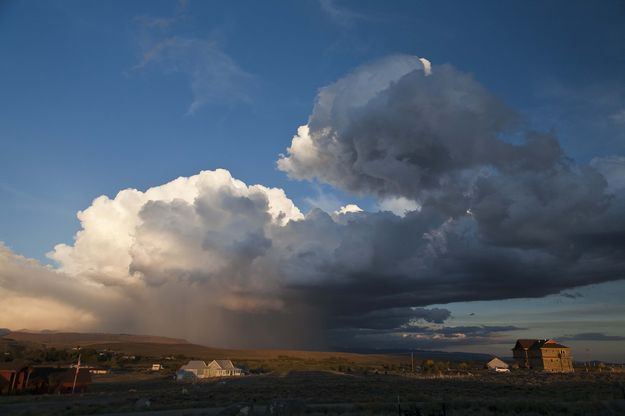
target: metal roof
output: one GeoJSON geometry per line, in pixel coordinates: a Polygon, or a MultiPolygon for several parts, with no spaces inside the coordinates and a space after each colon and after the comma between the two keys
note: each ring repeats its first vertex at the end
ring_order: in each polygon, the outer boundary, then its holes
{"type": "Polygon", "coordinates": [[[187,363],[187,364],[182,366],[181,369],[203,369],[207,367],[206,363],[204,361],[198,360],[192,360],[187,363]]]}

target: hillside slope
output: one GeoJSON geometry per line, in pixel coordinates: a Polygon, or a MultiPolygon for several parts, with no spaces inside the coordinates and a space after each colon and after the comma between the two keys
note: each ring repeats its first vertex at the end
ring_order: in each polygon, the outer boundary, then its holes
{"type": "Polygon", "coordinates": [[[21,342],[27,342],[43,344],[49,347],[62,348],[70,348],[78,345],[85,346],[97,344],[134,343],[173,344],[177,345],[190,343],[186,340],[159,336],[122,334],[96,333],[53,332],[34,332],[12,331],[3,335],[2,338],[9,339],[21,342]]]}

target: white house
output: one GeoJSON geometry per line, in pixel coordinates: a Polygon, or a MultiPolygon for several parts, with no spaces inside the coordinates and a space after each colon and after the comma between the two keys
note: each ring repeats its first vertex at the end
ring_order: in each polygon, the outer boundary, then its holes
{"type": "Polygon", "coordinates": [[[213,360],[207,367],[206,373],[208,377],[236,376],[242,375],[242,370],[239,368],[235,368],[231,360],[213,360]]]}
{"type": "Polygon", "coordinates": [[[176,375],[177,380],[185,380],[197,378],[201,379],[213,377],[241,376],[243,371],[239,368],[235,368],[231,360],[213,360],[207,365],[204,361],[194,360],[182,366],[177,372],[176,375]]]}
{"type": "Polygon", "coordinates": [[[153,371],[158,371],[163,370],[163,366],[159,363],[153,363],[151,369],[153,371]]]}
{"type": "Polygon", "coordinates": [[[486,362],[486,368],[490,370],[497,371],[509,371],[509,365],[502,360],[496,357],[492,358],[487,364],[486,362]]]}

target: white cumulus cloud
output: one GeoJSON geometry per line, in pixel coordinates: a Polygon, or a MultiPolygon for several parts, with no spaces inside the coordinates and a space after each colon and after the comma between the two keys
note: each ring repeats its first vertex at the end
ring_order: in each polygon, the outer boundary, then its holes
{"type": "Polygon", "coordinates": [[[215,236],[221,236],[220,242],[240,243],[250,233],[261,233],[264,225],[271,224],[284,225],[292,220],[303,219],[303,215],[281,189],[269,188],[259,185],[248,186],[242,182],[233,178],[227,170],[219,169],[215,171],[205,171],[190,177],[181,177],[166,184],[148,189],[144,192],[134,189],[121,190],[113,199],[106,196],[97,197],[89,208],[77,213],[83,229],[76,234],[74,245],[59,244],[47,256],[59,263],[61,271],[71,275],[87,277],[95,281],[108,284],[132,284],[142,277],[138,265],[145,264],[146,259],[168,261],[167,267],[174,268],[181,262],[190,266],[190,258],[198,259],[194,267],[205,266],[212,270],[226,260],[222,251],[209,251],[203,242],[204,234],[209,231],[215,236]],[[153,223],[167,217],[167,223],[153,223]],[[245,215],[253,219],[246,221],[245,215]]]}
{"type": "Polygon", "coordinates": [[[363,211],[358,205],[354,204],[347,204],[347,205],[340,207],[341,208],[333,213],[336,215],[342,215],[352,213],[364,212],[363,211]]]}

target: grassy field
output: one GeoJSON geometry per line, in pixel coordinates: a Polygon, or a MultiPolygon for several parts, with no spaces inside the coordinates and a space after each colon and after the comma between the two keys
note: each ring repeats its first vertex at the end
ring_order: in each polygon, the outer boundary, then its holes
{"type": "Polygon", "coordinates": [[[194,344],[178,339],[150,336],[119,334],[40,333],[13,332],[0,338],[0,352],[9,351],[18,359],[37,364],[67,364],[78,355],[72,348],[78,345],[82,347],[82,364],[110,367],[148,368],[152,362],[159,362],[171,369],[178,368],[190,359],[199,359],[208,362],[214,359],[232,359],[238,366],[257,372],[301,370],[330,371],[359,370],[367,369],[381,371],[395,370],[409,366],[408,358],[390,355],[360,354],[336,352],[285,350],[244,350],[217,348],[194,344]],[[103,361],[98,359],[97,354],[105,350],[110,359],[103,361]],[[121,360],[122,356],[135,356],[136,360],[121,360]]]}
{"type": "Polygon", "coordinates": [[[406,416],[477,415],[625,415],[625,373],[603,369],[588,373],[582,370],[572,374],[544,374],[518,370],[508,374],[497,374],[481,369],[483,362],[476,361],[467,363],[438,361],[429,367],[423,364],[428,373],[412,373],[410,359],[406,356],[355,354],[334,352],[218,349],[189,343],[183,340],[92,334],[77,337],[71,334],[44,339],[50,344],[41,345],[42,337],[25,336],[18,340],[2,339],[4,348],[17,358],[34,360],[41,365],[66,366],[78,356],[69,346],[80,339],[83,343],[83,364],[113,369],[111,374],[96,375],[88,393],[79,396],[33,395],[0,396],[0,415],[161,415],[402,415],[406,416]],[[222,358],[229,359],[249,372],[248,376],[181,384],[174,381],[175,371],[190,359],[212,360],[222,358]],[[154,362],[162,363],[166,369],[156,373],[148,370],[154,362]]]}
{"type": "Polygon", "coordinates": [[[255,414],[265,414],[267,407],[276,403],[292,407],[286,414],[398,415],[398,406],[403,415],[453,415],[612,415],[625,414],[624,400],[625,373],[534,374],[530,373],[495,374],[484,371],[461,375],[427,376],[388,374],[345,374],[334,372],[312,372],[292,371],[284,374],[270,374],[208,381],[194,384],[177,384],[169,374],[151,374],[143,372],[134,372],[97,376],[88,393],[81,396],[18,396],[0,397],[0,415],[118,414],[148,411],[152,414],[169,414],[162,412],[171,411],[175,414],[237,414],[238,408],[254,404],[255,414]],[[144,405],[146,399],[150,401],[149,408],[144,405]]]}
{"type": "Polygon", "coordinates": [[[165,344],[143,343],[103,343],[90,345],[89,348],[101,350],[106,349],[114,351],[143,356],[159,357],[168,356],[183,356],[193,358],[209,360],[216,359],[229,359],[239,362],[256,362],[279,359],[287,357],[294,360],[307,360],[318,361],[328,359],[339,359],[348,360],[358,363],[369,362],[376,360],[396,364],[407,360],[407,358],[385,355],[361,354],[338,352],[283,350],[241,350],[213,348],[194,344],[165,344]]]}

